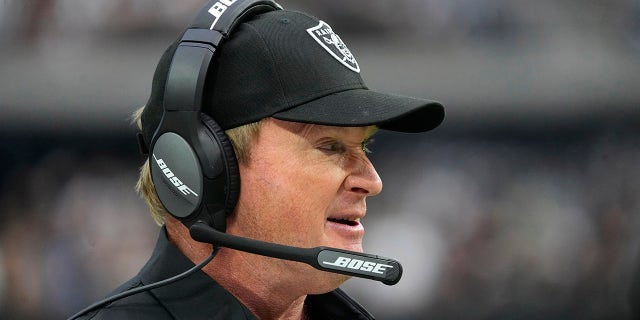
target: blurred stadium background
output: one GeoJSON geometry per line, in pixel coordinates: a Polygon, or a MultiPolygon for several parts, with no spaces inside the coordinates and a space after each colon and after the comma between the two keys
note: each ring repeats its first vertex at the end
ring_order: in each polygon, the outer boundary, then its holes
{"type": "MultiPolygon", "coordinates": [[[[370,88],[440,100],[447,106],[447,117],[442,127],[427,135],[377,134],[371,157],[386,185],[383,194],[369,201],[366,250],[399,259],[405,267],[403,281],[392,287],[353,278],[344,287],[381,319],[632,319],[640,299],[640,72],[640,0],[581,1],[469,0],[369,0],[339,1],[281,0],[286,8],[307,11],[330,23],[357,57],[370,88]]],[[[156,239],[157,228],[133,190],[138,165],[142,164],[128,115],[146,102],[154,67],[161,53],[191,18],[204,0],[0,0],[0,303],[0,319],[62,319],[105,294],[133,274],[145,262],[156,239]]]]}

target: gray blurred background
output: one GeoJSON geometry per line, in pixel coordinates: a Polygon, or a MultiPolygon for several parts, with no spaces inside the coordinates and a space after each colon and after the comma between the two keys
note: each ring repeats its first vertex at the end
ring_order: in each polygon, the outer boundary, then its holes
{"type": "MultiPolygon", "coordinates": [[[[442,127],[426,135],[377,134],[371,157],[386,186],[382,194],[368,201],[366,251],[399,259],[405,267],[403,281],[393,287],[353,278],[343,287],[380,319],[635,319],[640,297],[640,80],[640,0],[578,1],[471,0],[319,1],[280,1],[286,8],[307,11],[331,24],[358,59],[364,79],[372,89],[436,99],[447,105],[447,116],[442,127]]],[[[133,188],[143,156],[139,155],[129,115],[146,101],[157,59],[205,1],[199,0],[0,0],[0,283],[0,319],[41,319],[64,318],[105,294],[136,273],[149,256],[158,230],[133,188]]]]}

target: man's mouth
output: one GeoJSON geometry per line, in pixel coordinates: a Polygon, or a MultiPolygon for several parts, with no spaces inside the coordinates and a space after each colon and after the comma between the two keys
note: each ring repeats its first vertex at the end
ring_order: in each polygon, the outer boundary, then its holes
{"type": "Polygon", "coordinates": [[[331,222],[342,224],[350,226],[355,226],[359,225],[359,219],[353,220],[346,219],[328,218],[327,220],[331,222]]]}

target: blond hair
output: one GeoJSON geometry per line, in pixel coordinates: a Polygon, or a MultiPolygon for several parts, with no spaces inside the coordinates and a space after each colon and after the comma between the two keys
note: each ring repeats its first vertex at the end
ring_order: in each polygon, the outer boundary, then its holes
{"type": "MultiPolygon", "coordinates": [[[[139,173],[139,177],[137,182],[135,188],[138,193],[145,201],[155,222],[159,225],[165,224],[165,217],[169,214],[162,204],[156,192],[151,176],[149,161],[148,158],[140,168],[139,173]]],[[[262,122],[258,121],[227,130],[225,132],[232,144],[239,164],[246,164],[250,156],[250,147],[252,143],[257,136],[262,122]]],[[[138,129],[142,130],[141,116],[144,109],[143,107],[135,111],[132,116],[132,120],[136,123],[138,129]]]]}

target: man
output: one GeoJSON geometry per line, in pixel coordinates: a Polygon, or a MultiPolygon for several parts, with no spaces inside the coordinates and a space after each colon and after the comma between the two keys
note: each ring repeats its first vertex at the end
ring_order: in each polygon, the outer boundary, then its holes
{"type": "MultiPolygon", "coordinates": [[[[231,141],[237,158],[240,184],[238,200],[226,218],[226,234],[304,248],[323,246],[361,252],[364,229],[361,221],[366,213],[366,199],[381,192],[382,182],[367,156],[367,142],[378,128],[406,132],[421,132],[431,130],[443,120],[443,106],[433,101],[369,92],[360,76],[360,67],[348,48],[326,23],[306,14],[277,10],[257,15],[239,25],[217,52],[215,67],[209,69],[203,111],[224,130],[231,141]]],[[[86,319],[373,319],[367,311],[338,288],[349,276],[317,270],[303,263],[262,256],[221,247],[214,259],[198,272],[178,281],[126,297],[85,315],[86,319]]],[[[212,250],[212,245],[193,240],[183,220],[167,212],[167,206],[158,196],[150,167],[160,163],[166,177],[175,178],[173,173],[155,153],[142,167],[138,188],[148,204],[156,222],[163,226],[153,255],[138,275],[115,291],[117,293],[164,280],[182,272],[205,260],[212,250]]],[[[151,96],[145,108],[136,115],[147,145],[153,140],[162,117],[162,108],[169,65],[177,48],[174,44],[165,52],[156,69],[151,96]]],[[[190,196],[198,193],[181,180],[178,184],[190,196]]]]}

